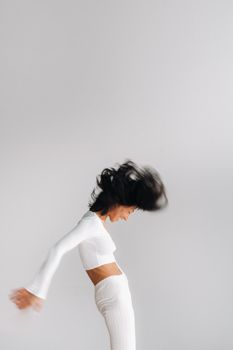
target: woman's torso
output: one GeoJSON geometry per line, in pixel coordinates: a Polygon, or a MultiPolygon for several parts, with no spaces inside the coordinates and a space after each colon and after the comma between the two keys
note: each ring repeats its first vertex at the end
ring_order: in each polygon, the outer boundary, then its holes
{"type": "Polygon", "coordinates": [[[115,244],[110,235],[106,229],[104,223],[100,218],[95,212],[88,211],[84,216],[85,220],[89,220],[90,226],[89,228],[93,231],[93,235],[88,239],[82,242],[79,246],[79,251],[82,262],[85,269],[89,277],[95,286],[99,281],[105,278],[112,275],[118,275],[123,273],[122,269],[119,266],[116,261],[115,257],[113,253],[116,249],[115,244]]]}
{"type": "Polygon", "coordinates": [[[86,271],[89,277],[95,286],[99,281],[100,281],[105,278],[112,275],[118,275],[123,273],[121,269],[119,267],[116,262],[111,262],[113,263],[108,263],[86,271]]]}
{"type": "MultiPolygon", "coordinates": [[[[99,266],[93,268],[87,269],[86,270],[87,274],[91,280],[94,285],[106,278],[106,277],[114,275],[119,275],[123,273],[116,261],[109,261],[111,262],[104,263],[99,266]]],[[[106,253],[112,253],[116,248],[116,247],[113,241],[112,243],[114,245],[110,248],[108,247],[110,246],[105,247],[106,251],[106,253]],[[109,252],[108,249],[109,249],[111,250],[109,252]]],[[[105,235],[109,236],[104,224],[101,220],[100,218],[96,219],[101,222],[101,227],[105,228],[104,229],[103,234],[105,237],[105,235]],[[105,234],[104,230],[105,231],[107,232],[105,234]]],[[[93,213],[95,214],[91,214],[96,218],[97,213],[93,213]]],[[[112,259],[116,260],[115,259],[115,256],[114,258],[112,254],[112,259]]]]}

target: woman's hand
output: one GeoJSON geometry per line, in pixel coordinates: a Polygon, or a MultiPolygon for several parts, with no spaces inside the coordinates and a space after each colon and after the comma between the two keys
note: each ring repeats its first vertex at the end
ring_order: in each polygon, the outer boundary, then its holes
{"type": "Polygon", "coordinates": [[[13,303],[15,303],[18,308],[20,309],[24,309],[28,307],[33,307],[36,311],[40,311],[40,310],[42,307],[43,303],[43,299],[38,297],[30,292],[24,288],[20,288],[20,289],[13,290],[9,297],[13,303]]]}

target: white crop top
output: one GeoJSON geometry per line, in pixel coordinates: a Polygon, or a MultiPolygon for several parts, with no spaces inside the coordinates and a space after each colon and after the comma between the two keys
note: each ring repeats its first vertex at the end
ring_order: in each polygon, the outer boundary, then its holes
{"type": "Polygon", "coordinates": [[[108,263],[116,261],[113,253],[116,249],[115,244],[107,230],[106,230],[102,221],[96,213],[88,210],[81,218],[71,230],[67,233],[51,247],[45,260],[29,285],[23,287],[33,294],[43,299],[46,299],[50,283],[55,272],[64,254],[77,246],[78,246],[80,256],[84,269],[88,270],[102,265],[108,263]]]}

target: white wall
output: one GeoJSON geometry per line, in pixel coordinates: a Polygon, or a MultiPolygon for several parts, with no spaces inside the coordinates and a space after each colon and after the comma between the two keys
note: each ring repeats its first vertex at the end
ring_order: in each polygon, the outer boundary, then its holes
{"type": "Polygon", "coordinates": [[[233,316],[232,250],[233,144],[232,138],[233,52],[233,3],[229,1],[36,1],[10,1],[2,0],[0,13],[1,70],[0,185],[1,235],[0,274],[1,278],[0,299],[0,347],[5,350],[38,349],[74,350],[109,349],[108,334],[103,320],[94,303],[93,286],[81,265],[77,249],[65,256],[54,277],[47,300],[40,314],[29,310],[19,310],[7,298],[12,289],[22,286],[29,281],[45,257],[49,247],[71,227],[84,212],[98,173],[104,168],[130,158],[141,165],[152,165],[160,172],[167,188],[169,208],[157,213],[139,213],[131,216],[128,222],[106,223],[117,246],[116,258],[128,276],[136,314],[137,350],[231,350],[233,346],[232,328],[233,316]]]}

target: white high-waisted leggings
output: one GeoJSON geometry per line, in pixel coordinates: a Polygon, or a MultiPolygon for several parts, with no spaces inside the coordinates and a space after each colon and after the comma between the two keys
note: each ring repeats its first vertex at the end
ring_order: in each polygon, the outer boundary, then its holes
{"type": "Polygon", "coordinates": [[[135,321],[134,312],[127,276],[123,273],[119,275],[112,275],[105,278],[95,285],[95,302],[99,312],[103,315],[108,331],[110,338],[110,350],[136,350],[135,321]]]}

